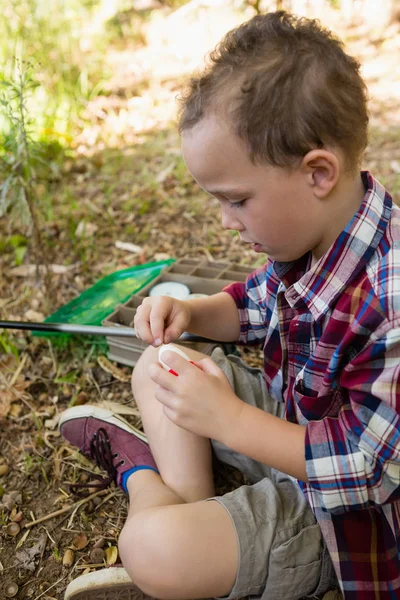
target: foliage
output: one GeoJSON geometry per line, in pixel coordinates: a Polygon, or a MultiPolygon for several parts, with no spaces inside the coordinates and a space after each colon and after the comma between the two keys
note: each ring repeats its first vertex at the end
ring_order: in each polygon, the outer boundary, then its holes
{"type": "Polygon", "coordinates": [[[50,5],[44,0],[8,0],[3,9],[3,17],[0,21],[0,77],[6,80],[12,79],[15,69],[16,61],[31,61],[38,65],[36,76],[41,85],[33,95],[29,107],[30,116],[35,119],[40,135],[54,137],[68,144],[72,140],[70,128],[72,123],[76,124],[81,116],[81,111],[84,104],[101,84],[102,72],[102,52],[92,52],[88,61],[89,52],[101,36],[99,31],[90,31],[98,1],[92,0],[54,0],[50,5]]]}
{"type": "MultiPolygon", "coordinates": [[[[5,120],[4,138],[0,155],[0,171],[2,183],[0,189],[0,218],[9,212],[12,219],[16,217],[21,225],[30,226],[32,234],[32,248],[35,259],[37,265],[44,264],[45,268],[45,282],[46,296],[49,306],[51,305],[51,280],[47,255],[44,249],[41,231],[41,215],[35,185],[36,178],[35,165],[42,162],[39,146],[32,138],[30,130],[33,121],[28,114],[27,101],[30,93],[38,87],[37,82],[31,77],[31,65],[17,61],[15,79],[1,82],[6,91],[0,97],[0,110],[5,120]]],[[[18,256],[22,260],[25,250],[18,256]]]]}
{"type": "Polygon", "coordinates": [[[34,223],[36,216],[36,207],[30,203],[35,176],[34,163],[40,162],[40,155],[37,149],[37,145],[31,137],[30,128],[32,121],[28,114],[27,103],[28,95],[39,85],[32,78],[30,65],[18,62],[16,66],[16,79],[1,81],[4,91],[0,97],[0,111],[3,117],[3,138],[0,153],[0,170],[3,182],[1,186],[0,205],[0,218],[10,211],[13,216],[17,216],[21,224],[27,225],[34,223]]]}

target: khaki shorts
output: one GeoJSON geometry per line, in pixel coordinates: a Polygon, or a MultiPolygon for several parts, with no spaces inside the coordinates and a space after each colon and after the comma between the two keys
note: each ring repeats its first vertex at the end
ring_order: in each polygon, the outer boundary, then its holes
{"type": "MultiPolygon", "coordinates": [[[[227,598],[232,599],[251,595],[266,600],[293,600],[304,598],[322,597],[326,591],[339,587],[332,563],[318,525],[310,507],[295,479],[243,455],[238,454],[219,442],[212,440],[213,449],[218,460],[238,468],[254,484],[243,486],[222,496],[211,498],[223,505],[229,514],[235,527],[239,548],[239,568],[234,588],[227,598]]],[[[284,404],[273,400],[268,394],[262,371],[248,366],[239,357],[232,355],[226,356],[220,347],[212,351],[212,358],[225,373],[238,396],[247,403],[280,417],[284,416],[284,404]]]]}

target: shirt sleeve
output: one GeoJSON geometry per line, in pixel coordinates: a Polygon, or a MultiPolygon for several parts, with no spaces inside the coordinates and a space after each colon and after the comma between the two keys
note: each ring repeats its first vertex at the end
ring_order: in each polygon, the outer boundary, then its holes
{"type": "Polygon", "coordinates": [[[266,284],[267,274],[266,272],[267,266],[266,264],[249,275],[244,283],[240,282],[233,283],[225,287],[223,290],[231,295],[235,302],[239,312],[240,326],[240,336],[236,343],[240,344],[253,345],[262,343],[265,340],[267,332],[267,301],[266,303],[267,288],[266,284]]]}
{"type": "Polygon", "coordinates": [[[380,332],[343,370],[339,388],[341,408],[337,417],[308,422],[306,434],[306,467],[309,484],[325,509],[334,513],[342,513],[350,510],[366,508],[393,502],[400,498],[400,321],[380,332]]]}

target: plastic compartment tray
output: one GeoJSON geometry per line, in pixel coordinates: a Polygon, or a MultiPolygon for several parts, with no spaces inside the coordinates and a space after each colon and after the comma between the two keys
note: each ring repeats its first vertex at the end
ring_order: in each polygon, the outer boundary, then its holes
{"type": "MultiPolygon", "coordinates": [[[[151,288],[159,283],[167,281],[176,281],[186,284],[190,289],[191,293],[202,293],[210,295],[220,292],[228,284],[237,281],[244,282],[248,275],[256,268],[230,263],[204,260],[188,259],[181,259],[163,270],[161,274],[122,304],[118,305],[112,313],[101,322],[107,327],[132,326],[137,308],[148,295],[151,288]]],[[[130,366],[134,366],[147,345],[139,339],[116,336],[106,336],[109,348],[108,356],[112,360],[130,366]]],[[[209,355],[215,346],[215,343],[198,342],[179,342],[183,345],[209,355]]]]}

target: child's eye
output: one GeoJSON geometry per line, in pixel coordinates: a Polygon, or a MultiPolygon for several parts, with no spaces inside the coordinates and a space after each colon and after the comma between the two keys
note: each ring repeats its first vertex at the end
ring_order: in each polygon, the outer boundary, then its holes
{"type": "Polygon", "coordinates": [[[230,207],[234,208],[238,208],[242,206],[243,206],[247,199],[245,197],[245,199],[238,201],[232,201],[228,200],[229,204],[230,207]]]}

